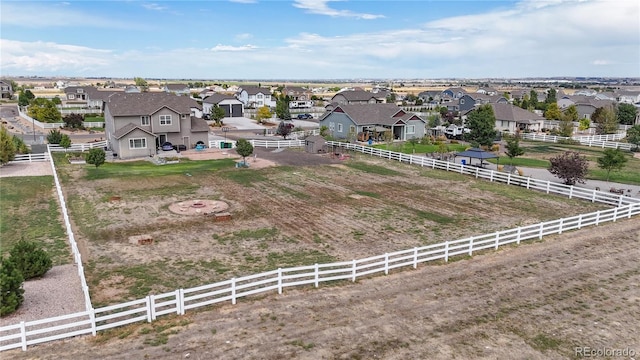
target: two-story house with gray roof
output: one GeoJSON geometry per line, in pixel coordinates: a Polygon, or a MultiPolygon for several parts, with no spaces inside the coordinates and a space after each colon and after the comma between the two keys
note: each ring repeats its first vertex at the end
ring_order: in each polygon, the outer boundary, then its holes
{"type": "Polygon", "coordinates": [[[245,108],[254,108],[256,109],[265,106],[272,107],[276,107],[276,100],[272,96],[270,89],[262,87],[256,86],[244,86],[237,91],[236,97],[243,103],[245,108]]]}
{"type": "Polygon", "coordinates": [[[175,145],[184,145],[187,149],[192,148],[198,143],[208,144],[208,125],[204,120],[195,116],[200,110],[199,104],[193,99],[168,93],[118,93],[109,97],[105,104],[105,133],[109,148],[121,159],[144,157],[156,154],[157,148],[163,143],[168,141],[175,145]]]}
{"type": "MultiPolygon", "coordinates": [[[[359,133],[370,134],[375,138],[380,136],[390,130],[395,140],[406,140],[412,138],[422,138],[425,134],[425,121],[417,115],[406,111],[394,104],[385,103],[381,104],[371,103],[373,104],[338,104],[321,118],[319,122],[320,126],[327,126],[331,135],[336,138],[341,139],[351,139],[356,137],[359,133]]],[[[367,137],[362,140],[368,140],[367,137]]]]}

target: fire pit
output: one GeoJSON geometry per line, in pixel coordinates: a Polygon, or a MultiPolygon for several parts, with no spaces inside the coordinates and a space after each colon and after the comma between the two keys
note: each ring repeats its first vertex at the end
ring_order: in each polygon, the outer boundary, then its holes
{"type": "Polygon", "coordinates": [[[190,200],[173,203],[169,206],[169,210],[174,213],[184,215],[212,215],[216,213],[225,212],[229,209],[229,205],[225,202],[217,200],[190,200]]]}

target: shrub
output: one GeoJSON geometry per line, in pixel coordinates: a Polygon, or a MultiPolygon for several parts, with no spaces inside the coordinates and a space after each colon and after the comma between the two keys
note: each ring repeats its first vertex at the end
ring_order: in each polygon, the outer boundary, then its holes
{"type": "Polygon", "coordinates": [[[21,305],[24,300],[24,290],[22,287],[24,279],[20,271],[11,260],[4,258],[0,258],[0,316],[4,316],[13,313],[21,305]]]}
{"type": "Polygon", "coordinates": [[[22,275],[25,280],[43,276],[52,266],[52,261],[50,256],[47,252],[40,248],[37,243],[24,240],[19,240],[13,247],[10,252],[9,260],[13,262],[22,275]]]}
{"type": "Polygon", "coordinates": [[[54,129],[50,131],[46,138],[48,143],[51,144],[59,144],[62,139],[62,134],[59,129],[54,129]]]}
{"type": "Polygon", "coordinates": [[[85,161],[89,164],[93,164],[97,168],[103,164],[105,164],[104,163],[106,159],[106,154],[104,150],[100,148],[91,148],[85,157],[85,161]]]}

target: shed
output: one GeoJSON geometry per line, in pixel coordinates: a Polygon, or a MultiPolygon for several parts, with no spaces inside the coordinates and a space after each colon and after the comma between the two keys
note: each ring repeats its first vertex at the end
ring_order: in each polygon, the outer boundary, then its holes
{"type": "Polygon", "coordinates": [[[498,158],[498,155],[486,151],[478,148],[470,148],[466,150],[461,152],[459,152],[454,154],[455,157],[461,156],[462,157],[469,157],[469,165],[471,165],[471,159],[475,158],[480,160],[481,166],[485,159],[494,158],[498,158]]]}
{"type": "Polygon", "coordinates": [[[317,135],[308,136],[305,140],[305,152],[315,154],[320,153],[324,153],[327,151],[326,144],[326,140],[321,136],[317,135]]]}

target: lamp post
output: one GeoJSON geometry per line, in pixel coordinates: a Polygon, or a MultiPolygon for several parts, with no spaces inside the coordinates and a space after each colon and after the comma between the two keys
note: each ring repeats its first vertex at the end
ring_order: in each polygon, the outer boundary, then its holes
{"type": "Polygon", "coordinates": [[[221,129],[224,134],[224,139],[223,148],[226,148],[227,137],[227,133],[229,130],[229,128],[227,127],[222,127],[222,129],[221,129]]]}

